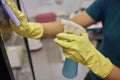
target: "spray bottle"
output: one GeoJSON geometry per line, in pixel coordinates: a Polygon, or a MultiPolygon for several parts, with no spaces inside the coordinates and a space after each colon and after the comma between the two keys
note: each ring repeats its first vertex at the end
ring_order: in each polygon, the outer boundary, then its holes
{"type": "MultiPolygon", "coordinates": [[[[70,79],[76,77],[78,72],[78,63],[71,60],[67,58],[66,57],[62,71],[63,76],[70,79]]],[[[76,35],[80,35],[81,30],[82,31],[86,32],[86,30],[81,26],[71,21],[65,20],[61,20],[62,24],[64,24],[64,32],[66,33],[70,33],[68,32],[72,33],[71,32],[76,35]]]]}

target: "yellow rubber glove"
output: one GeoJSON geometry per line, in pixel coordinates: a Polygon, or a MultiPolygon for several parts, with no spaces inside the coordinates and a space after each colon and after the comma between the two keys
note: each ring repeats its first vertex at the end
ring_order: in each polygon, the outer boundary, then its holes
{"type": "Polygon", "coordinates": [[[81,32],[79,36],[77,35],[64,33],[60,33],[56,36],[55,41],[55,42],[63,48],[63,52],[66,57],[74,61],[79,62],[83,64],[92,70],[95,74],[101,78],[105,78],[111,71],[113,66],[110,60],[102,55],[99,51],[96,50],[94,46],[93,46],[89,40],[88,36],[86,32],[81,32]]]}
{"type": "Polygon", "coordinates": [[[18,34],[25,37],[35,39],[40,39],[42,37],[44,30],[41,24],[39,23],[32,22],[28,22],[25,15],[20,11],[18,9],[14,1],[15,0],[6,0],[7,5],[9,6],[16,16],[20,22],[20,26],[19,27],[15,25],[13,21],[11,19],[10,21],[10,25],[13,30],[18,34]]]}

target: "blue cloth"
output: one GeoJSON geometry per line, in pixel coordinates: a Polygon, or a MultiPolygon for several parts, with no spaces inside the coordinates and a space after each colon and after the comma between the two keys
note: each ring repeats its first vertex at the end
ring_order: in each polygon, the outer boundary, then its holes
{"type": "MultiPolygon", "coordinates": [[[[97,22],[102,20],[103,24],[103,38],[102,43],[99,50],[100,50],[101,53],[105,56],[109,58],[112,62],[114,64],[119,67],[120,67],[120,0],[96,0],[91,6],[86,9],[86,11],[91,17],[93,19],[97,22]]],[[[90,74],[93,78],[93,80],[100,80],[100,79],[95,77],[95,76],[91,71],[90,74]]]]}

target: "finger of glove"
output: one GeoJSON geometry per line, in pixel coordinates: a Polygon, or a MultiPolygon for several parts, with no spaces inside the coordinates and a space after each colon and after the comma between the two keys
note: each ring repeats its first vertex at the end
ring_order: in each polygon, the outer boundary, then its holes
{"type": "Polygon", "coordinates": [[[70,50],[66,49],[63,49],[64,56],[65,55],[67,55],[67,57],[72,59],[73,60],[77,62],[84,63],[85,60],[82,54],[84,54],[80,52],[73,49],[68,49],[70,50]],[[78,52],[79,52],[79,53],[78,54],[78,52]]]}
{"type": "Polygon", "coordinates": [[[15,32],[20,34],[22,30],[23,33],[24,29],[21,27],[17,27],[11,19],[8,21],[10,22],[10,26],[15,32]]]}
{"type": "Polygon", "coordinates": [[[6,0],[6,2],[11,9],[15,14],[20,21],[23,21],[25,18],[26,20],[26,18],[22,12],[18,10],[18,9],[14,1],[12,0],[6,0]]]}
{"type": "Polygon", "coordinates": [[[18,9],[14,1],[12,0],[6,0],[6,2],[10,9],[14,12],[16,16],[18,16],[17,11],[18,13],[18,9]]]}
{"type": "Polygon", "coordinates": [[[56,35],[57,38],[61,40],[71,41],[75,41],[80,39],[80,36],[79,36],[72,34],[62,33],[60,33],[56,35]]]}
{"type": "Polygon", "coordinates": [[[9,9],[10,7],[12,11],[15,12],[15,9],[17,9],[17,6],[13,0],[6,0],[6,2],[9,7],[9,9]]]}
{"type": "Polygon", "coordinates": [[[57,44],[63,48],[70,48],[71,46],[72,45],[68,42],[61,40],[60,40],[57,38],[54,39],[54,40],[57,44]]]}
{"type": "Polygon", "coordinates": [[[78,60],[76,56],[77,55],[73,53],[67,49],[64,49],[63,52],[66,57],[76,62],[78,62],[78,60]]]}

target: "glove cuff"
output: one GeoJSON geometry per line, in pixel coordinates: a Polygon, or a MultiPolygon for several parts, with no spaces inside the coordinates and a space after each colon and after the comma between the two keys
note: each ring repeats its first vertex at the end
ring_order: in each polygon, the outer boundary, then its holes
{"type": "Polygon", "coordinates": [[[96,54],[95,54],[94,59],[91,60],[90,65],[87,65],[98,77],[103,78],[107,77],[112,70],[113,66],[113,65],[109,59],[105,57],[99,52],[96,50],[95,49],[95,53],[98,53],[96,54]]]}
{"type": "MultiPolygon", "coordinates": [[[[28,28],[32,29],[28,31],[31,31],[27,34],[25,35],[29,38],[36,39],[39,39],[43,36],[44,30],[43,26],[39,23],[31,22],[28,23],[29,27],[28,28]]],[[[27,29],[26,28],[26,30],[27,30],[27,29]]]]}

